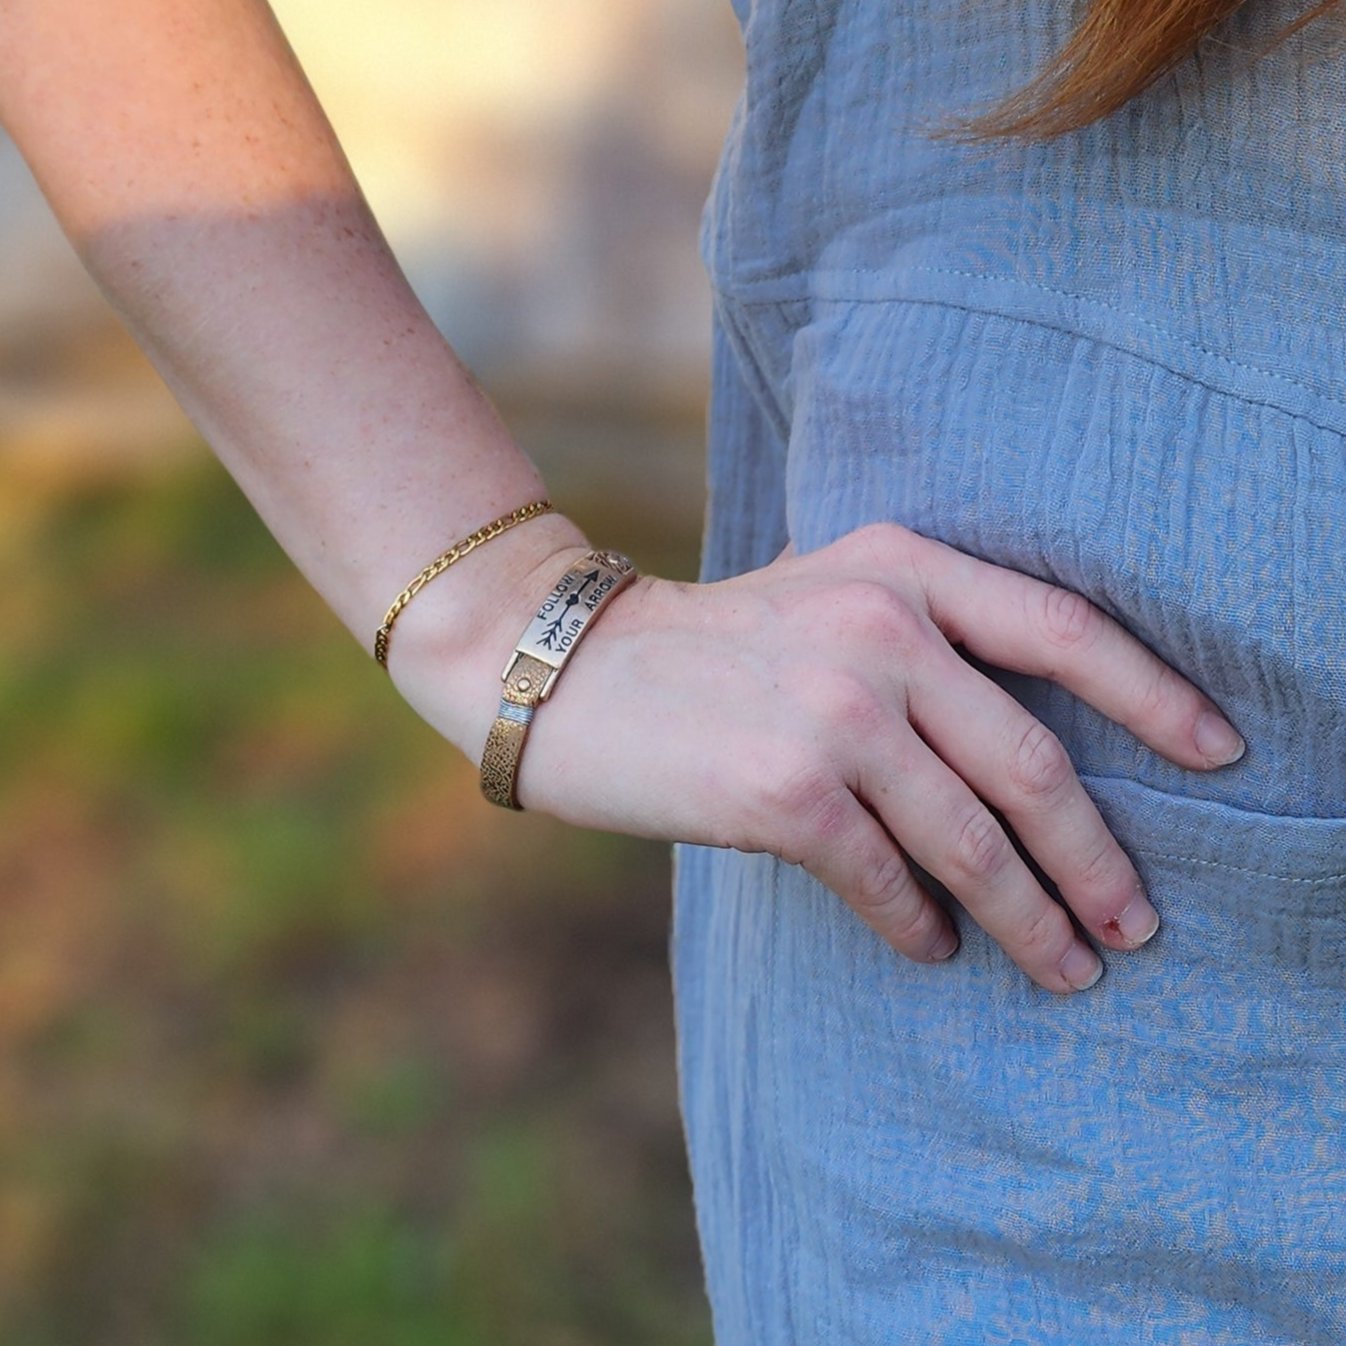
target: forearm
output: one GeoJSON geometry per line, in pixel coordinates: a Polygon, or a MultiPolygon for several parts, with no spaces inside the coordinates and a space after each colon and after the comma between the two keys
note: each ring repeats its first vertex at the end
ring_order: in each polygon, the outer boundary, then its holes
{"type": "MultiPolygon", "coordinates": [[[[368,645],[391,598],[427,561],[474,527],[546,492],[543,483],[415,299],[370,215],[330,127],[262,0],[0,0],[0,117],[25,154],[69,237],[183,405],[288,553],[355,635],[368,645]]],[[[397,634],[430,617],[448,630],[471,631],[544,550],[583,542],[581,531],[561,516],[544,516],[498,539],[425,591],[421,619],[409,608],[397,634]]]]}

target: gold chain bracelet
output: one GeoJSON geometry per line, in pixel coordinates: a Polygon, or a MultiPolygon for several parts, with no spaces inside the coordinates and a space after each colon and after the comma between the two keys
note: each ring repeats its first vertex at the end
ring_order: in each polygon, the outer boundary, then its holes
{"type": "Polygon", "coordinates": [[[530,503],[492,521],[457,542],[423,569],[395,599],[376,634],[373,651],[375,659],[387,670],[388,645],[393,624],[404,607],[430,581],[477,547],[501,534],[516,525],[552,510],[554,506],[548,498],[530,503]]]}

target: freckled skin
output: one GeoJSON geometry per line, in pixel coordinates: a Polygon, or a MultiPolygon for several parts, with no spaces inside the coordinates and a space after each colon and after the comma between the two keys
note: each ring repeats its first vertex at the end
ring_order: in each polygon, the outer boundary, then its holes
{"type": "MultiPolygon", "coordinates": [[[[546,485],[413,295],[366,205],[336,138],[266,3],[247,0],[0,0],[0,121],[21,148],[72,243],[161,374],[291,558],[363,644],[371,642],[392,595],[452,542],[524,502],[546,496],[546,485]]],[[[460,642],[505,608],[519,579],[559,547],[583,545],[583,531],[557,512],[493,542],[490,566],[469,557],[474,583],[430,588],[398,626],[402,653],[433,630],[437,655],[453,663],[460,642]]]]}

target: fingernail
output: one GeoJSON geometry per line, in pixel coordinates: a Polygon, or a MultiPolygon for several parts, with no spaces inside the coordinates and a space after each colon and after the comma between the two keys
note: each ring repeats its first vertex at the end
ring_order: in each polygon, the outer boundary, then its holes
{"type": "Polygon", "coordinates": [[[1205,711],[1200,716],[1195,728],[1195,741],[1198,749],[1213,765],[1227,765],[1241,758],[1247,748],[1244,740],[1223,718],[1211,711],[1205,711]]]}
{"type": "Polygon", "coordinates": [[[1119,916],[1105,923],[1105,928],[1113,930],[1132,946],[1138,946],[1149,940],[1159,928],[1159,916],[1139,887],[1131,901],[1119,916]]]}
{"type": "Polygon", "coordinates": [[[1077,941],[1059,965],[1059,970],[1066,981],[1076,990],[1083,990],[1092,987],[1102,975],[1103,965],[1095,953],[1082,943],[1077,941]]]}
{"type": "Polygon", "coordinates": [[[947,929],[931,949],[929,957],[934,961],[942,961],[947,959],[955,953],[959,945],[958,937],[952,929],[947,929]]]}

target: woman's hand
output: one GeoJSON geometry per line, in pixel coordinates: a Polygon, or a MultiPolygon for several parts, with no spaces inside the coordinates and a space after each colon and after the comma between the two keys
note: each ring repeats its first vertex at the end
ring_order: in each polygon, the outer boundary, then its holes
{"type": "MultiPolygon", "coordinates": [[[[1208,742],[1200,727],[1207,713],[1224,724],[1211,701],[1081,595],[979,560],[894,524],[874,524],[801,558],[787,551],[761,570],[703,586],[642,576],[600,615],[532,722],[517,781],[519,803],[585,827],[775,854],[802,866],[839,895],[894,948],[917,961],[935,961],[954,953],[957,936],[941,908],[914,882],[903,851],[941,881],[1030,977],[1051,991],[1081,990],[1096,981],[1102,965],[1029,870],[982,799],[999,809],[1088,932],[1109,948],[1135,948],[1159,923],[1132,867],[1079,781],[1057,736],[955,652],[954,643],[994,665],[1056,680],[1181,766],[1204,769],[1231,759],[1239,741],[1208,742]]],[[[471,675],[483,686],[480,708],[457,741],[478,757],[498,699],[500,669],[532,609],[580,548],[568,548],[534,568],[519,604],[497,623],[471,675]]],[[[431,724],[438,716],[434,678],[412,673],[398,683],[431,724]]]]}

